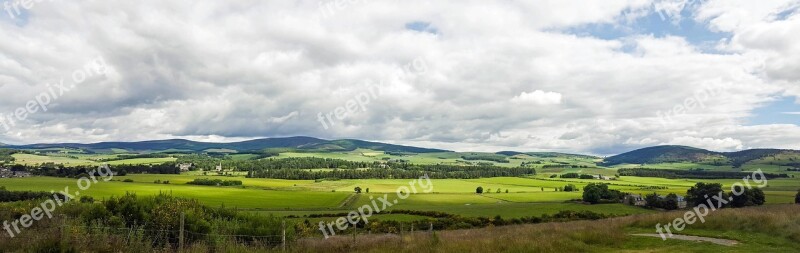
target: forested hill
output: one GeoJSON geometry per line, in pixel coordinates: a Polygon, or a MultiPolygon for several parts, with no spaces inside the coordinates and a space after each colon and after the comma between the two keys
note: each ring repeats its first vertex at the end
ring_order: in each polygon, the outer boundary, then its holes
{"type": "Polygon", "coordinates": [[[604,159],[604,165],[631,164],[679,163],[684,162],[698,163],[714,165],[728,165],[736,167],[751,161],[767,157],[786,156],[790,161],[797,160],[800,164],[800,151],[795,150],[773,149],[753,149],[734,152],[718,152],[686,146],[656,146],[636,150],[613,156],[604,159]]]}
{"type": "Polygon", "coordinates": [[[346,139],[342,140],[330,140],[301,136],[295,137],[257,139],[239,142],[225,143],[200,142],[181,139],[145,141],[137,142],[105,142],[89,144],[71,143],[38,144],[11,146],[5,146],[5,148],[24,149],[40,149],[65,148],[80,149],[95,152],[102,152],[117,149],[132,151],[183,151],[192,152],[214,150],[253,151],[269,149],[292,149],[308,151],[348,151],[363,148],[389,152],[427,153],[432,152],[449,152],[446,150],[432,149],[357,140],[346,139]]]}

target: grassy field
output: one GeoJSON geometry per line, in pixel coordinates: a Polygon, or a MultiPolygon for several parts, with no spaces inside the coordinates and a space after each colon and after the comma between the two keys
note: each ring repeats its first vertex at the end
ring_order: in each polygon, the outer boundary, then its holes
{"type": "MultiPolygon", "coordinates": [[[[12,155],[16,160],[14,163],[26,165],[37,165],[47,163],[61,164],[65,166],[100,165],[104,163],[97,160],[102,159],[115,158],[119,155],[96,155],[72,154],[68,155],[56,154],[41,155],[29,154],[16,154],[12,155]]],[[[160,164],[160,163],[176,161],[178,159],[174,157],[168,157],[166,158],[141,158],[118,160],[106,162],[110,165],[131,164],[160,164]]]]}
{"type": "Polygon", "coordinates": [[[726,246],[704,242],[634,236],[639,233],[656,234],[655,225],[682,216],[682,211],[641,215],[594,221],[586,221],[493,227],[466,230],[442,231],[433,234],[422,232],[404,236],[370,235],[360,236],[354,243],[349,236],[339,236],[328,239],[308,239],[300,241],[292,249],[297,252],[315,252],[319,251],[334,252],[706,252],[710,253],[725,252],[796,252],[800,245],[800,227],[792,224],[800,224],[800,205],[777,205],[773,206],[720,210],[706,217],[706,222],[689,225],[679,234],[734,240],[738,244],[731,246],[726,246]]]}

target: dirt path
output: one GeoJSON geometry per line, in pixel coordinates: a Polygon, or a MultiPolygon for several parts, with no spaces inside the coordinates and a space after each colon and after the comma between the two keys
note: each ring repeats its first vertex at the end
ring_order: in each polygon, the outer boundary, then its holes
{"type": "MultiPolygon", "coordinates": [[[[727,246],[733,246],[738,244],[738,241],[724,239],[705,237],[693,236],[683,235],[674,235],[671,237],[667,236],[667,239],[672,239],[690,241],[704,242],[708,242],[720,245],[727,246]]],[[[661,238],[661,235],[657,234],[631,234],[634,236],[639,236],[654,237],[661,238]]]]}

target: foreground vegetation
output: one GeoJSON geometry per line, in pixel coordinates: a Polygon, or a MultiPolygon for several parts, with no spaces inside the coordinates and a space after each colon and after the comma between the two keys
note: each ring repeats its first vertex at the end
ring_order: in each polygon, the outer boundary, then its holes
{"type": "MultiPolygon", "coordinates": [[[[735,240],[737,244],[729,246],[700,242],[637,236],[633,234],[655,234],[655,225],[667,223],[683,215],[683,211],[622,217],[589,221],[566,221],[527,225],[490,226],[485,228],[446,231],[419,229],[412,234],[407,226],[405,231],[379,231],[369,234],[362,230],[358,236],[345,235],[324,239],[320,237],[297,237],[303,228],[291,223],[286,227],[287,235],[286,251],[291,252],[604,252],[615,251],[638,252],[794,252],[800,245],[800,205],[787,204],[735,209],[724,209],[713,212],[705,218],[705,222],[689,225],[680,234],[735,240]]],[[[61,215],[40,221],[15,239],[0,235],[0,248],[7,252],[115,252],[121,249],[125,252],[176,252],[179,247],[179,217],[174,213],[185,213],[185,252],[282,252],[282,235],[284,227],[280,219],[242,213],[231,209],[203,207],[194,201],[179,199],[165,195],[144,198],[128,195],[101,203],[82,202],[69,205],[59,209],[61,215]]],[[[28,205],[34,202],[18,202],[11,205],[3,204],[3,211],[28,205]]],[[[3,219],[14,218],[13,211],[0,212],[3,219]]]]}

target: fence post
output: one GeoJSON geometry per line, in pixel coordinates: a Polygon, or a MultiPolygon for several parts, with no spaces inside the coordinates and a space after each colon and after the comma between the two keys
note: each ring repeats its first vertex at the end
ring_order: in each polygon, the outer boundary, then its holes
{"type": "Polygon", "coordinates": [[[358,225],[354,224],[353,229],[353,243],[355,247],[356,242],[357,230],[357,226],[358,225]]]}
{"type": "Polygon", "coordinates": [[[185,217],[185,213],[182,212],[180,216],[179,244],[179,252],[184,252],[184,233],[185,217]]]}
{"type": "Polygon", "coordinates": [[[414,230],[414,225],[412,222],[411,226],[411,230],[410,231],[413,236],[414,230]]]}
{"type": "Polygon", "coordinates": [[[433,232],[433,225],[431,221],[429,231],[432,232],[433,232]]]}
{"type": "Polygon", "coordinates": [[[286,249],[286,222],[284,219],[282,222],[282,249],[285,253],[286,249]]]}

